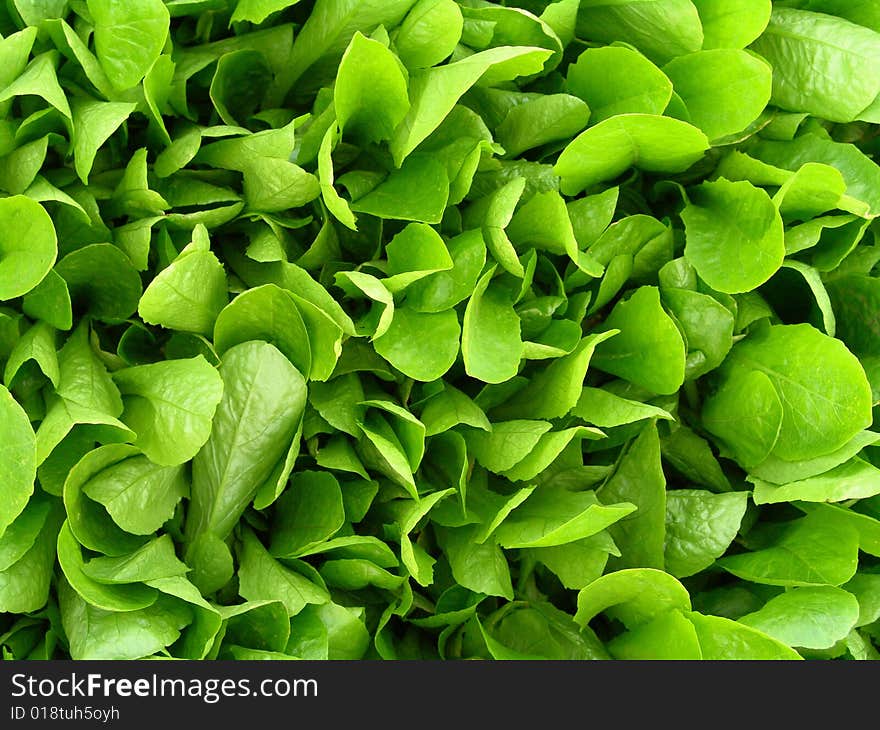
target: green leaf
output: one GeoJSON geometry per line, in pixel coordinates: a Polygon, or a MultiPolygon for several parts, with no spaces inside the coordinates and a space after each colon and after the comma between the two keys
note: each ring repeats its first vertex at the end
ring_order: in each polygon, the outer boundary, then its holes
{"type": "Polygon", "coordinates": [[[731,492],[723,494],[714,494],[705,490],[679,489],[667,492],[666,513],[666,538],[664,552],[666,569],[678,579],[697,574],[714,563],[715,559],[724,554],[737,535],[748,504],[748,492],[731,492]]]}
{"type": "Polygon", "coordinates": [[[760,464],[750,469],[750,476],[776,484],[784,484],[809,478],[822,474],[847,461],[858,453],[864,448],[877,442],[880,438],[880,434],[869,431],[862,431],[855,435],[849,442],[839,449],[826,455],[812,459],[790,462],[771,456],[760,464]]]}
{"type": "Polygon", "coordinates": [[[526,184],[526,180],[520,177],[512,180],[498,189],[493,195],[488,198],[488,205],[483,222],[484,236],[490,252],[501,267],[516,277],[523,278],[525,274],[523,266],[514,247],[504,231],[507,226],[511,223],[515,208],[523,194],[526,184]]]}
{"type": "Polygon", "coordinates": [[[700,644],[694,624],[679,610],[671,610],[659,615],[654,619],[614,638],[607,647],[614,658],[621,660],[698,660],[703,658],[700,644]]]}
{"type": "Polygon", "coordinates": [[[282,495],[275,508],[272,539],[270,551],[275,557],[292,558],[305,554],[330,540],[342,527],[345,521],[343,497],[338,481],[330,473],[313,471],[301,471],[294,476],[289,487],[282,495]]]}
{"type": "Polygon", "coordinates": [[[744,130],[760,116],[770,100],[773,71],[770,65],[760,58],[745,51],[734,49],[712,49],[677,57],[663,67],[663,71],[673,83],[674,89],[686,107],[692,124],[700,128],[710,140],[720,139],[744,130]]]}
{"type": "Polygon", "coordinates": [[[506,47],[502,46],[477,53],[461,60],[442,66],[413,73],[410,80],[410,96],[411,108],[391,139],[390,146],[396,165],[400,166],[405,158],[439,126],[465,92],[480,81],[488,85],[539,72],[552,53],[543,49],[531,47],[506,47]]]}
{"type": "Polygon", "coordinates": [[[280,350],[301,373],[308,374],[312,366],[312,356],[308,330],[298,307],[288,292],[273,284],[266,284],[241,293],[217,315],[214,325],[214,346],[220,356],[234,346],[252,340],[263,340],[272,344],[280,350]]]}
{"type": "Polygon", "coordinates": [[[723,617],[703,615],[695,611],[686,615],[696,630],[704,660],[797,660],[801,658],[799,654],[780,641],[755,629],[723,617]]]}
{"type": "Polygon", "coordinates": [[[667,509],[666,480],[662,470],[658,432],[655,424],[651,423],[643,428],[640,434],[623,453],[614,473],[599,489],[598,496],[603,504],[630,503],[636,507],[636,511],[611,527],[609,532],[621,551],[621,556],[612,560],[612,565],[621,568],[662,568],[664,564],[664,545],[666,541],[665,517],[667,509]]]}
{"type": "Polygon", "coordinates": [[[464,23],[460,6],[452,0],[421,0],[415,4],[401,24],[394,39],[394,46],[398,57],[410,69],[428,68],[437,65],[452,54],[461,37],[464,23]]]}
{"type": "Polygon", "coordinates": [[[446,246],[440,235],[429,226],[421,223],[412,223],[408,225],[387,244],[386,249],[389,276],[382,280],[383,285],[393,294],[406,290],[414,283],[434,273],[452,270],[454,263],[446,246]]]}
{"type": "Polygon", "coordinates": [[[225,124],[235,126],[257,111],[261,101],[269,89],[271,77],[271,69],[265,55],[257,49],[239,48],[223,55],[219,58],[210,87],[210,97],[214,107],[225,124]]]}
{"type": "Polygon", "coordinates": [[[857,573],[851,580],[843,585],[847,592],[856,597],[859,607],[858,619],[856,623],[857,627],[869,625],[880,618],[880,576],[868,573],[857,573]]]}
{"type": "Polygon", "coordinates": [[[691,0],[699,13],[704,35],[703,49],[719,48],[745,48],[761,35],[769,22],[772,8],[771,0],[691,0]]]}
{"type": "Polygon", "coordinates": [[[577,62],[569,67],[566,82],[569,92],[583,99],[589,106],[592,122],[597,123],[620,114],[643,114],[658,115],[664,112],[672,96],[672,83],[666,75],[641,53],[628,46],[612,46],[588,49],[579,56],[577,62]]]}
{"type": "Polygon", "coordinates": [[[719,439],[721,443],[740,464],[747,468],[770,458],[779,438],[785,414],[782,400],[770,377],[761,370],[735,372],[727,377],[720,388],[711,395],[704,405],[702,413],[703,422],[707,430],[719,439]]]}
{"type": "Polygon", "coordinates": [[[269,477],[273,468],[289,449],[302,416],[306,399],[306,386],[303,377],[272,344],[253,341],[232,347],[225,355],[219,368],[224,384],[223,397],[217,409],[210,437],[193,462],[192,496],[187,521],[187,533],[191,539],[203,532],[209,532],[222,539],[228,535],[259,488],[269,477]]]}
{"type": "Polygon", "coordinates": [[[675,578],[661,570],[646,568],[637,568],[617,571],[605,574],[580,591],[577,598],[577,612],[574,617],[575,622],[582,627],[586,627],[590,621],[601,613],[606,612],[611,617],[619,619],[627,628],[631,629],[648,622],[672,609],[690,610],[691,605],[689,593],[675,578]]]}
{"type": "Polygon", "coordinates": [[[466,370],[470,376],[488,383],[500,383],[514,376],[517,372],[522,354],[522,343],[519,318],[513,308],[508,292],[493,284],[492,280],[495,270],[494,266],[480,278],[468,302],[463,319],[461,348],[466,370]]]}
{"type": "Polygon", "coordinates": [[[138,306],[138,312],[146,323],[158,324],[171,329],[208,335],[212,333],[216,318],[227,303],[226,276],[222,265],[212,252],[205,233],[194,232],[193,241],[185,247],[169,266],[161,271],[146,288],[138,306]]]}
{"type": "Polygon", "coordinates": [[[880,181],[880,167],[854,145],[837,142],[808,132],[791,141],[762,141],[749,151],[763,162],[780,167],[786,170],[797,171],[807,162],[821,163],[835,168],[842,174],[847,186],[847,195],[867,204],[871,217],[880,214],[880,198],[877,194],[877,186],[880,181]]]}
{"type": "Polygon", "coordinates": [[[340,61],[334,93],[334,101],[337,118],[343,137],[352,137],[366,144],[390,139],[396,128],[408,113],[410,107],[407,88],[407,79],[394,54],[379,42],[367,38],[357,31],[340,61]]]}
{"type": "Polygon", "coordinates": [[[755,484],[754,493],[755,504],[767,504],[798,501],[813,502],[842,502],[847,500],[868,498],[880,493],[880,470],[868,462],[856,457],[822,474],[778,485],[753,477],[749,479],[755,484]]]}
{"type": "Polygon", "coordinates": [[[843,205],[842,197],[846,190],[846,184],[840,171],[830,166],[819,163],[809,162],[801,166],[781,187],[773,198],[786,220],[801,220],[805,221],[843,205]]]}
{"type": "Polygon", "coordinates": [[[730,491],[731,485],[707,440],[685,426],[680,426],[673,429],[669,435],[661,439],[661,450],[663,458],[687,479],[697,484],[705,485],[716,492],[730,491]]]}
{"type": "Polygon", "coordinates": [[[599,427],[613,427],[653,418],[658,418],[666,420],[673,420],[672,416],[664,410],[652,405],[623,398],[603,389],[584,386],[573,409],[569,413],[599,427]]]}
{"type": "MultiPolygon", "coordinates": [[[[24,614],[40,610],[47,604],[55,561],[55,542],[61,520],[61,510],[52,508],[48,515],[44,510],[41,524],[30,545],[16,551],[21,553],[12,563],[0,571],[0,608],[4,612],[15,614],[24,614]]],[[[14,528],[8,527],[0,540],[8,546],[7,540],[15,535],[10,535],[14,528]]]]}
{"type": "Polygon", "coordinates": [[[474,431],[468,436],[468,446],[480,464],[487,469],[499,473],[513,467],[529,454],[539,442],[542,436],[552,428],[550,422],[533,420],[514,420],[494,423],[489,433],[474,431]]]}
{"type": "Polygon", "coordinates": [[[17,195],[0,200],[0,222],[5,233],[0,244],[0,300],[8,300],[30,293],[47,275],[54,265],[57,254],[57,237],[51,218],[40,204],[24,196],[17,195]]]}
{"type": "Polygon", "coordinates": [[[739,622],[756,629],[790,646],[811,649],[829,649],[845,637],[856,624],[859,617],[859,604],[854,595],[844,590],[830,586],[819,586],[792,589],[771,599],[761,609],[740,618],[739,622]]]}
{"type": "MultiPolygon", "coordinates": [[[[368,34],[381,25],[388,28],[396,27],[417,0],[319,0],[295,40],[289,61],[279,82],[283,94],[292,88],[305,72],[321,61],[329,63],[334,72],[338,61],[357,30],[368,34]]],[[[310,74],[320,78],[322,71],[322,63],[310,74]]]]}
{"type": "Polygon", "coordinates": [[[615,335],[614,330],[583,338],[575,349],[569,354],[555,360],[538,374],[521,390],[517,391],[513,397],[493,412],[493,417],[550,419],[565,416],[575,407],[582,395],[584,381],[590,361],[597,346],[615,335]]]}
{"type": "Polygon", "coordinates": [[[123,612],[136,611],[153,605],[158,597],[158,591],[143,584],[110,585],[97,582],[84,573],[85,563],[80,546],[69,527],[69,523],[65,522],[62,526],[57,539],[57,557],[62,573],[74,591],[90,605],[111,612],[123,612]]]}
{"type": "Polygon", "coordinates": [[[86,185],[98,151],[102,146],[136,109],[136,104],[123,102],[105,102],[78,96],[74,101],[72,109],[73,129],[73,147],[76,173],[86,185]]]}
{"type": "Polygon", "coordinates": [[[880,72],[876,71],[880,53],[880,34],[840,18],[786,7],[774,7],[771,19],[764,33],[751,47],[768,60],[774,68],[772,103],[786,110],[807,112],[835,122],[849,122],[857,118],[880,94],[880,72]]]}
{"type": "Polygon", "coordinates": [[[62,581],[59,588],[59,598],[62,624],[69,639],[71,657],[80,660],[110,660],[141,659],[162,651],[177,640],[181,631],[190,619],[189,611],[176,603],[164,600],[142,609],[123,612],[103,610],[84,601],[67,582],[62,581]]]}
{"type": "Polygon", "coordinates": [[[496,624],[491,616],[485,624],[494,623],[491,636],[482,625],[482,635],[495,659],[520,659],[529,657],[554,660],[591,660],[608,658],[598,638],[591,632],[578,629],[569,616],[549,603],[543,601],[530,606],[518,606],[509,611],[499,611],[496,615],[502,617],[496,624]]]}
{"type": "Polygon", "coordinates": [[[33,319],[39,319],[60,330],[68,330],[72,328],[73,322],[72,304],[65,280],[55,270],[50,270],[40,283],[24,296],[22,303],[22,311],[33,319]]]}
{"type": "MultiPolygon", "coordinates": [[[[4,373],[4,381],[7,387],[12,387],[12,383],[24,366],[31,362],[47,377],[54,387],[58,386],[60,379],[60,370],[57,357],[55,341],[55,330],[44,322],[38,322],[29,329],[18,341],[9,356],[4,373]]],[[[26,368],[23,374],[28,373],[26,368]]]]}
{"type": "MultiPolygon", "coordinates": [[[[115,523],[128,532],[137,535],[148,535],[159,529],[172,516],[179,501],[189,495],[189,486],[183,469],[178,466],[158,466],[143,456],[130,456],[93,471],[82,484],[82,492],[105,507],[115,523]]],[[[108,456],[117,452],[107,451],[108,456]]],[[[85,468],[85,462],[81,462],[81,468],[85,468]]],[[[97,452],[92,452],[97,460],[97,452]]]]}
{"type": "Polygon", "coordinates": [[[195,456],[210,436],[212,419],[223,394],[223,382],[215,369],[202,357],[186,360],[176,360],[129,368],[114,373],[114,381],[123,396],[124,410],[121,418],[138,436],[135,443],[151,461],[159,465],[172,466],[185,463],[195,456]]]}
{"type": "Polygon", "coordinates": [[[434,313],[419,312],[406,307],[397,307],[386,332],[374,340],[375,351],[404,374],[418,381],[431,381],[441,377],[452,367],[458,355],[461,329],[456,313],[452,310],[434,313]]]}
{"type": "Polygon", "coordinates": [[[303,206],[316,199],[320,193],[320,185],[316,177],[295,164],[286,160],[269,157],[259,157],[249,161],[245,166],[243,187],[244,195],[249,210],[269,213],[282,211],[303,206]]]}
{"type": "Polygon", "coordinates": [[[529,481],[539,476],[559,457],[570,443],[579,442],[584,439],[600,439],[605,436],[601,431],[588,427],[577,426],[559,431],[555,431],[542,435],[535,447],[522,459],[509,469],[502,472],[510,481],[529,481]]]}
{"type": "Polygon", "coordinates": [[[406,159],[397,170],[393,170],[384,181],[371,191],[351,204],[351,208],[354,212],[367,214],[382,218],[388,218],[434,224],[440,223],[449,197],[449,184],[444,166],[430,155],[416,154],[406,159]]]}
{"type": "Polygon", "coordinates": [[[88,0],[88,8],[95,25],[95,45],[98,58],[110,82],[119,90],[127,89],[139,83],[159,56],[168,35],[169,13],[164,3],[159,0],[146,0],[135,7],[122,6],[111,0],[88,0]]]}
{"type": "Polygon", "coordinates": [[[699,50],[703,43],[703,33],[699,14],[690,0],[582,0],[577,20],[578,36],[589,40],[606,42],[623,41],[636,47],[651,59],[662,62],[670,58],[699,50]]]}
{"type": "Polygon", "coordinates": [[[240,562],[239,575],[240,585],[239,590],[242,597],[250,601],[275,600],[284,604],[289,616],[295,616],[309,604],[323,604],[329,602],[330,598],[326,590],[295,570],[286,567],[271,557],[250,529],[243,533],[242,545],[239,556],[240,562]]]}
{"type": "Polygon", "coordinates": [[[338,127],[334,122],[327,130],[320,145],[318,153],[318,176],[321,188],[322,198],[329,212],[344,225],[352,230],[357,230],[356,218],[352,212],[349,203],[338,194],[334,187],[335,178],[332,157],[331,158],[332,149],[338,138],[338,127]]]}
{"type": "Polygon", "coordinates": [[[36,542],[46,522],[52,506],[48,500],[36,498],[31,500],[26,507],[5,530],[0,538],[0,570],[7,570],[24,556],[36,542]]]}
{"type": "Polygon", "coordinates": [[[0,187],[12,194],[21,194],[26,192],[30,187],[44,164],[48,148],[49,137],[45,136],[33,142],[23,145],[0,159],[0,187]]]}
{"type": "MultiPolygon", "coordinates": [[[[5,88],[19,77],[26,68],[30,54],[37,36],[37,27],[28,27],[10,34],[0,42],[0,59],[2,59],[0,81],[5,88]]],[[[11,105],[11,101],[0,102],[0,107],[6,115],[11,105]]]]}
{"type": "Polygon", "coordinates": [[[602,506],[592,491],[570,492],[561,488],[541,487],[531,494],[522,505],[514,509],[495,532],[496,541],[504,548],[536,548],[551,547],[568,544],[596,534],[634,511],[634,505],[625,503],[602,506]]]}
{"type": "Polygon", "coordinates": [[[843,525],[842,530],[855,529],[858,534],[859,549],[871,555],[876,555],[880,550],[880,521],[868,515],[859,513],[845,507],[823,503],[816,503],[798,502],[798,508],[804,513],[820,512],[826,520],[836,521],[843,525]]]}
{"type": "Polygon", "coordinates": [[[645,286],[635,291],[630,297],[617,303],[603,325],[605,331],[619,330],[618,334],[598,346],[592,361],[597,368],[618,376],[658,394],[675,393],[684,381],[685,367],[685,346],[678,328],[661,306],[659,290],[655,287],[645,286]]]}
{"type": "Polygon", "coordinates": [[[467,526],[458,528],[440,528],[436,530],[438,540],[449,562],[453,576],[459,584],[475,592],[502,597],[513,600],[513,591],[508,564],[500,548],[492,541],[478,543],[473,540],[475,529],[467,526]]]}
{"type": "Polygon", "coordinates": [[[561,191],[568,195],[574,195],[595,184],[614,179],[632,167],[654,173],[678,173],[686,170],[702,158],[709,145],[704,133],[688,123],[672,118],[642,113],[619,114],[600,122],[579,135],[564,149],[555,166],[555,173],[561,177],[561,191]]]}
{"type": "Polygon", "coordinates": [[[825,585],[840,586],[852,578],[857,566],[859,537],[855,528],[832,518],[821,512],[815,512],[787,524],[780,529],[778,537],[769,547],[719,559],[718,564],[726,570],[743,579],[758,583],[788,587],[825,585]]]}
{"type": "Polygon", "coordinates": [[[88,302],[85,313],[99,319],[112,322],[126,319],[134,313],[142,293],[141,280],[129,257],[113,244],[97,243],[77,249],[60,260],[54,270],[64,279],[73,303],[88,302]]]}
{"type": "Polygon", "coordinates": [[[689,193],[691,200],[681,213],[686,229],[685,256],[703,280],[714,289],[727,293],[738,293],[751,290],[766,282],[781,267],[785,253],[782,218],[767,193],[746,181],[730,182],[723,179],[703,184],[689,193]]]}
{"type": "MultiPolygon", "coordinates": [[[[813,458],[838,450],[870,423],[870,390],[861,365],[842,343],[823,334],[809,325],[773,325],[756,332],[735,346],[721,368],[721,386],[717,395],[709,398],[705,404],[704,419],[708,429],[736,448],[754,451],[753,441],[747,431],[736,436],[736,422],[753,419],[757,410],[752,396],[759,381],[763,383],[761,400],[770,404],[775,393],[781,406],[781,424],[775,425],[779,404],[765,411],[774,414],[773,418],[763,420],[751,431],[769,435],[778,427],[778,437],[761,438],[761,442],[770,445],[774,456],[790,461],[813,458]]],[[[746,462],[758,463],[768,456],[769,453],[747,455],[746,462]]]]}
{"type": "MultiPolygon", "coordinates": [[[[42,98],[67,118],[71,118],[71,109],[57,78],[56,69],[58,62],[58,51],[50,50],[35,57],[21,74],[9,79],[9,83],[0,94],[0,102],[5,102],[20,96],[27,96],[34,95],[42,98]]],[[[7,49],[16,55],[22,51],[23,47],[33,43],[33,39],[23,35],[16,39],[23,45],[7,49]]],[[[15,58],[13,69],[18,66],[15,58]]]]}
{"type": "Polygon", "coordinates": [[[129,555],[117,557],[102,556],[94,558],[83,566],[83,573],[93,580],[110,585],[145,582],[185,575],[188,570],[187,566],[178,560],[174,551],[174,545],[170,536],[166,534],[151,541],[129,555]]]}
{"type": "Polygon", "coordinates": [[[512,108],[503,121],[496,129],[499,143],[503,146],[508,156],[519,156],[525,151],[551,143],[567,139],[583,130],[590,119],[590,107],[579,98],[565,94],[546,95],[512,108]]]}
{"type": "Polygon", "coordinates": [[[0,386],[0,459],[5,477],[2,482],[2,508],[0,508],[0,536],[24,510],[34,490],[34,484],[36,477],[36,454],[35,437],[27,415],[5,387],[0,386]]]}
{"type": "Polygon", "coordinates": [[[607,532],[600,532],[593,536],[554,547],[532,549],[526,552],[557,576],[567,589],[580,590],[601,576],[604,571],[609,555],[617,549],[607,532]]]}
{"type": "Polygon", "coordinates": [[[249,22],[255,24],[260,24],[273,14],[281,11],[296,4],[299,0],[239,0],[236,4],[235,9],[230,19],[230,24],[237,22],[249,22]]]}

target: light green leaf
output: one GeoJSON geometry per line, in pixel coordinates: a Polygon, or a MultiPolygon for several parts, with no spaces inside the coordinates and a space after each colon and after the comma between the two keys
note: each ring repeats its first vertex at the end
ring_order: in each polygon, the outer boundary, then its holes
{"type": "Polygon", "coordinates": [[[666,539],[664,551],[666,568],[672,575],[681,578],[696,574],[708,567],[727,550],[739,531],[741,522],[745,514],[748,501],[748,492],[733,492],[717,494],[703,490],[680,489],[667,492],[666,513],[666,539]]]}
{"type": "Polygon", "coordinates": [[[760,116],[770,100],[773,71],[770,65],[760,58],[745,51],[734,49],[712,49],[677,57],[663,67],[663,71],[671,80],[677,93],[686,107],[692,124],[702,129],[710,140],[720,139],[744,130],[760,116]]]}
{"type": "Polygon", "coordinates": [[[224,394],[216,413],[210,438],[194,459],[192,496],[185,529],[191,540],[205,531],[223,539],[229,534],[261,485],[268,479],[275,465],[289,450],[302,416],[306,400],[306,386],[303,377],[274,345],[253,341],[235,346],[225,354],[219,369],[224,383],[224,394]]]}
{"type": "Polygon", "coordinates": [[[514,376],[517,372],[522,354],[522,343],[519,318],[514,310],[508,292],[492,284],[492,278],[495,271],[494,266],[479,279],[465,311],[462,332],[462,353],[466,370],[470,376],[489,383],[500,383],[514,376]]]}
{"type": "Polygon", "coordinates": [[[712,182],[707,182],[689,192],[690,201],[681,214],[686,230],[685,256],[703,280],[714,289],[727,293],[738,293],[751,290],[766,282],[781,267],[785,253],[782,218],[766,192],[746,181],[730,182],[722,179],[712,182]]]}
{"type": "Polygon", "coordinates": [[[789,646],[811,649],[829,649],[845,637],[856,624],[859,617],[859,604],[855,596],[842,589],[829,586],[817,586],[792,589],[768,601],[761,609],[740,618],[739,622],[757,629],[789,646]]]}
{"type": "Polygon", "coordinates": [[[631,629],[648,622],[672,609],[689,611],[691,607],[690,597],[686,589],[675,578],[661,570],[646,568],[638,568],[607,573],[580,591],[577,598],[577,612],[574,617],[575,622],[582,627],[586,627],[592,619],[601,613],[607,612],[609,616],[619,619],[627,628],[631,629]]]}
{"type": "Polygon", "coordinates": [[[591,186],[615,178],[634,166],[648,172],[678,173],[684,171],[702,158],[709,145],[704,133],[686,122],[662,116],[629,113],[617,115],[600,122],[579,135],[562,151],[554,170],[562,178],[561,189],[564,194],[574,195],[591,186]]]}
{"type": "Polygon", "coordinates": [[[756,629],[723,617],[703,615],[695,611],[686,615],[695,628],[704,660],[800,660],[800,655],[780,641],[767,635],[756,629]]]}
{"type": "Polygon", "coordinates": [[[340,62],[334,93],[335,108],[339,126],[344,138],[351,137],[364,143],[377,142],[389,139],[408,112],[410,107],[407,89],[407,79],[394,54],[378,41],[369,39],[357,31],[340,62]]]}
{"type": "Polygon", "coordinates": [[[615,471],[598,491],[599,500],[607,506],[628,502],[637,508],[633,514],[624,517],[608,530],[621,553],[620,557],[610,561],[614,568],[662,568],[664,564],[664,545],[666,541],[665,519],[667,508],[666,480],[662,469],[659,439],[656,424],[650,423],[644,427],[636,439],[623,451],[615,471]]]}
{"type": "Polygon", "coordinates": [[[161,52],[167,38],[170,18],[167,8],[161,0],[145,0],[132,7],[108,0],[88,0],[88,8],[95,25],[95,45],[98,58],[109,80],[119,90],[128,89],[141,81],[161,52]]]}
{"type": "Polygon", "coordinates": [[[396,163],[399,167],[405,158],[439,126],[465,92],[480,81],[488,85],[539,72],[553,52],[533,47],[511,47],[503,46],[483,51],[453,63],[413,73],[410,80],[410,94],[411,108],[391,139],[390,147],[396,163]]]}
{"type": "Polygon", "coordinates": [[[208,335],[212,334],[216,318],[227,303],[226,276],[222,265],[211,251],[206,232],[200,233],[194,232],[193,241],[185,247],[169,266],[161,271],[147,287],[138,306],[138,312],[146,323],[158,324],[171,329],[208,335]]]}
{"type": "MultiPolygon", "coordinates": [[[[189,495],[189,485],[183,468],[179,466],[158,466],[143,456],[129,456],[92,473],[82,484],[81,490],[90,498],[103,505],[116,524],[131,534],[148,535],[159,529],[171,517],[181,499],[189,495]]],[[[68,496],[73,489],[73,482],[66,486],[68,496]]],[[[108,456],[116,453],[108,451],[108,456]]]]}
{"type": "Polygon", "coordinates": [[[159,465],[172,466],[185,463],[195,456],[210,436],[212,419],[223,394],[223,383],[215,368],[200,356],[189,360],[176,360],[129,368],[114,373],[114,381],[123,396],[124,410],[121,418],[138,436],[135,443],[151,461],[159,465]]]}
{"type": "Polygon", "coordinates": [[[2,482],[2,497],[0,511],[0,536],[24,510],[34,490],[34,484],[36,477],[36,456],[35,437],[28,417],[25,412],[5,387],[0,386],[0,461],[4,475],[2,482]]]}
{"type": "Polygon", "coordinates": [[[298,307],[288,292],[273,284],[266,284],[241,293],[217,315],[214,325],[214,346],[220,356],[234,346],[252,340],[261,340],[271,343],[281,351],[301,373],[307,374],[311,371],[312,361],[308,330],[298,307]]]}
{"type": "Polygon", "coordinates": [[[26,294],[34,289],[48,274],[55,262],[57,254],[57,241],[55,229],[49,215],[41,205],[25,196],[17,195],[0,200],[0,224],[5,232],[0,242],[0,300],[9,300],[26,294]]]}
{"type": "Polygon", "coordinates": [[[428,68],[437,65],[451,55],[462,36],[463,18],[459,5],[452,0],[421,0],[415,4],[401,24],[394,39],[394,46],[398,57],[410,69],[428,68]]]}
{"type": "MultiPolygon", "coordinates": [[[[708,428],[730,444],[748,449],[753,448],[749,435],[736,436],[733,422],[752,419],[756,412],[752,395],[757,379],[767,380],[781,403],[782,418],[777,437],[760,441],[771,445],[773,455],[789,461],[816,458],[839,449],[870,423],[871,394],[861,364],[841,342],[821,333],[809,325],[773,325],[756,332],[735,346],[721,368],[721,388],[718,395],[706,401],[704,417],[708,428]]],[[[760,432],[770,434],[775,426],[772,421],[760,425],[760,432]]],[[[767,394],[763,399],[773,397],[766,383],[762,388],[767,394]]],[[[755,459],[751,463],[758,463],[767,457],[766,453],[755,459]]]]}
{"type": "Polygon", "coordinates": [[[856,571],[858,559],[859,535],[854,527],[820,511],[784,525],[780,530],[778,537],[769,547],[719,559],[718,564],[726,570],[743,579],[758,583],[788,587],[826,585],[839,586],[851,579],[856,571]]]}
{"type": "Polygon", "coordinates": [[[661,306],[659,290],[655,287],[642,286],[627,299],[619,301],[603,324],[604,331],[619,330],[617,335],[599,345],[592,360],[595,367],[618,376],[658,394],[670,394],[676,392],[684,381],[685,367],[685,346],[678,328],[661,306]]]}
{"type": "Polygon", "coordinates": [[[75,97],[72,109],[73,129],[73,145],[76,173],[86,185],[97,153],[102,146],[136,109],[136,104],[123,102],[105,102],[83,97],[75,97]]]}
{"type": "Polygon", "coordinates": [[[286,608],[289,616],[295,616],[309,604],[323,604],[329,602],[330,597],[326,590],[295,570],[286,567],[271,557],[252,531],[245,529],[240,554],[239,580],[240,584],[239,591],[243,598],[251,601],[274,600],[282,602],[286,608]]]}
{"type": "Polygon", "coordinates": [[[762,34],[769,22],[772,8],[771,0],[691,0],[699,13],[704,35],[703,49],[719,48],[745,48],[762,34]]]}
{"type": "Polygon", "coordinates": [[[771,19],[764,33],[751,47],[768,60],[774,68],[772,102],[783,109],[806,112],[836,122],[851,122],[880,95],[880,74],[877,70],[880,59],[880,34],[840,18],[786,7],[774,7],[771,19]]]}
{"type": "Polygon", "coordinates": [[[756,504],[768,504],[797,501],[814,502],[843,502],[848,500],[868,498],[880,493],[880,470],[865,460],[856,457],[822,474],[777,485],[752,476],[748,478],[754,485],[754,500],[756,504]]]}
{"type": "Polygon", "coordinates": [[[569,92],[583,99],[589,106],[592,122],[597,123],[619,114],[662,114],[669,104],[673,89],[671,80],[646,57],[628,46],[612,46],[587,49],[579,56],[577,62],[569,66],[566,84],[569,92]]]}
{"type": "Polygon", "coordinates": [[[290,558],[314,552],[317,547],[327,542],[343,526],[345,519],[342,491],[337,480],[328,472],[303,471],[295,474],[288,489],[283,493],[276,506],[270,551],[275,557],[290,558]]]}
{"type": "Polygon", "coordinates": [[[373,341],[376,352],[407,376],[419,381],[431,381],[441,377],[452,367],[458,355],[461,330],[456,312],[452,310],[434,313],[418,312],[405,306],[396,308],[387,331],[373,341]]]}

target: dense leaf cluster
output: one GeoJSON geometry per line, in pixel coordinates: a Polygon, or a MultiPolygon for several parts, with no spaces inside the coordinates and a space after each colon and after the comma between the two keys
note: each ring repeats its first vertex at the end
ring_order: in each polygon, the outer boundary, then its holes
{"type": "Polygon", "coordinates": [[[0,645],[6,658],[800,658],[876,658],[880,627],[880,435],[869,430],[880,395],[880,255],[873,221],[879,214],[880,4],[871,0],[135,0],[7,0],[0,8],[0,645]]]}

